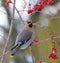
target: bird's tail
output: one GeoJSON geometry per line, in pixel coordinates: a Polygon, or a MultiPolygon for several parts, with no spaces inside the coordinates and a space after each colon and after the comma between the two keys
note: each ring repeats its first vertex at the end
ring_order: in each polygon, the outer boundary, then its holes
{"type": "Polygon", "coordinates": [[[10,57],[13,57],[17,51],[17,48],[21,47],[20,46],[19,42],[18,44],[11,48],[11,52],[12,52],[10,57]]]}

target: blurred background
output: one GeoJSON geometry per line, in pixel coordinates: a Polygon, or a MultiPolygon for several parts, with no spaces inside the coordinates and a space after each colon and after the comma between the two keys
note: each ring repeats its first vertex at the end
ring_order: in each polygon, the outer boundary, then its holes
{"type": "MultiPolygon", "coordinates": [[[[42,12],[35,12],[31,14],[28,14],[27,11],[21,11],[23,10],[27,10],[28,8],[28,3],[30,2],[32,5],[32,7],[36,4],[38,0],[30,0],[32,1],[26,0],[16,0],[16,4],[15,5],[19,12],[21,16],[20,18],[16,10],[15,11],[14,16],[14,20],[12,33],[10,38],[9,41],[7,48],[7,51],[9,51],[11,47],[14,42],[15,38],[16,38],[17,34],[23,30],[24,26],[23,22],[26,22],[26,20],[31,19],[32,19],[33,23],[36,23],[35,31],[36,35],[36,39],[39,39],[40,41],[40,43],[34,44],[32,47],[32,51],[30,47],[27,48],[27,49],[16,52],[18,53],[13,57],[15,58],[10,58],[10,52],[6,54],[5,53],[4,63],[38,63],[39,60],[42,60],[43,63],[60,63],[60,38],[57,38],[55,39],[56,47],[58,51],[57,55],[58,55],[59,58],[55,60],[50,59],[48,58],[48,54],[50,54],[52,45],[51,40],[48,39],[51,32],[54,32],[54,35],[57,36],[55,37],[60,36],[60,0],[55,0],[55,1],[54,5],[50,5],[44,6],[46,7],[42,10],[40,11],[42,12]],[[22,18],[22,22],[21,20],[22,18]]],[[[0,0],[0,56],[1,56],[6,42],[8,35],[11,22],[11,17],[13,13],[12,11],[13,9],[13,4],[10,4],[8,8],[7,7],[6,8],[4,4],[6,0],[0,0]]],[[[11,1],[14,2],[14,0],[11,1]]],[[[1,57],[0,60],[1,62],[1,57]]]]}

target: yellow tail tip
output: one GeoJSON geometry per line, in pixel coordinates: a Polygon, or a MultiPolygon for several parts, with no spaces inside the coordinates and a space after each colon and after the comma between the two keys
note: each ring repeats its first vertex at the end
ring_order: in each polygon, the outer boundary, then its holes
{"type": "Polygon", "coordinates": [[[10,58],[14,58],[14,56],[12,55],[10,55],[10,58]]]}

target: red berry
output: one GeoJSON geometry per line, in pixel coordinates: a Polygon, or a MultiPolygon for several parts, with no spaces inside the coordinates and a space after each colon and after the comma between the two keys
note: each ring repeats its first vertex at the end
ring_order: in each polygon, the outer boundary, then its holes
{"type": "Polygon", "coordinates": [[[45,0],[41,0],[41,4],[46,5],[47,3],[47,1],[45,0]]]}
{"type": "Polygon", "coordinates": [[[5,2],[5,6],[8,7],[9,7],[9,3],[7,2],[5,2]]]}
{"type": "Polygon", "coordinates": [[[57,55],[54,54],[52,58],[53,59],[55,60],[58,59],[57,55]]]}
{"type": "Polygon", "coordinates": [[[34,9],[34,11],[38,10],[40,8],[40,4],[36,4],[33,9],[34,9]]]}
{"type": "Polygon", "coordinates": [[[52,0],[47,0],[47,4],[53,4],[55,2],[52,0]]]}
{"type": "Polygon", "coordinates": [[[52,49],[52,53],[54,51],[56,54],[57,50],[54,46],[52,49]]]}
{"type": "Polygon", "coordinates": [[[44,5],[42,4],[40,4],[40,9],[43,9],[44,7],[44,5]]]}
{"type": "Polygon", "coordinates": [[[28,10],[28,14],[30,14],[34,11],[32,9],[30,10],[28,10]]]}
{"type": "Polygon", "coordinates": [[[42,63],[41,59],[40,61],[39,59],[38,63],[42,63]]]}
{"type": "Polygon", "coordinates": [[[51,58],[52,56],[52,54],[50,54],[49,53],[48,58],[51,58]]]}
{"type": "Polygon", "coordinates": [[[29,5],[30,6],[31,6],[30,2],[29,5]]]}
{"type": "Polygon", "coordinates": [[[37,40],[32,41],[35,43],[38,43],[40,41],[36,39],[37,40]]]}
{"type": "Polygon", "coordinates": [[[5,5],[7,7],[9,7],[9,4],[13,2],[10,0],[6,0],[5,5]]]}

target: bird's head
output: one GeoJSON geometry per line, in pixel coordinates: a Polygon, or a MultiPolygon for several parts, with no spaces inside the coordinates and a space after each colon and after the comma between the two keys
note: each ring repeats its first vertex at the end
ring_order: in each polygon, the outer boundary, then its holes
{"type": "Polygon", "coordinates": [[[26,24],[24,25],[27,27],[32,28],[33,27],[32,20],[27,20],[26,24]]]}

